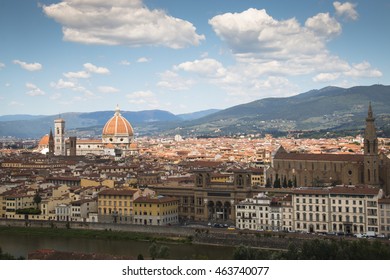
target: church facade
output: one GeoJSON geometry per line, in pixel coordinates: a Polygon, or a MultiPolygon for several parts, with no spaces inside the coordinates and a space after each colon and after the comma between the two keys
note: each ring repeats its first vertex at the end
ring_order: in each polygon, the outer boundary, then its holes
{"type": "Polygon", "coordinates": [[[273,158],[271,167],[267,170],[267,180],[273,184],[277,180],[281,186],[284,182],[288,182],[296,187],[315,187],[335,185],[360,185],[362,184],[382,188],[388,196],[390,193],[390,161],[387,156],[378,152],[378,141],[375,126],[375,120],[372,109],[371,104],[369,106],[364,137],[364,154],[320,154],[288,153],[282,146],[278,149],[273,158]]]}

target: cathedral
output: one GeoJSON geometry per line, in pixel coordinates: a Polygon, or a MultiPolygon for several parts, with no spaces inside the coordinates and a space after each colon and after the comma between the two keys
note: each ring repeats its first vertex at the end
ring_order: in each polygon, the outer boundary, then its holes
{"type": "Polygon", "coordinates": [[[103,128],[102,133],[102,139],[78,139],[75,137],[66,137],[65,124],[65,120],[61,118],[54,120],[54,136],[51,130],[50,134],[42,137],[38,146],[38,151],[46,154],[60,156],[82,156],[90,154],[93,155],[107,155],[119,157],[136,154],[137,150],[137,145],[133,142],[134,134],[133,128],[128,120],[121,115],[118,105],[113,116],[109,119],[103,128]]]}
{"type": "Polygon", "coordinates": [[[297,187],[315,187],[337,185],[367,185],[382,188],[384,192],[388,195],[390,194],[390,159],[384,154],[378,152],[378,142],[372,108],[370,103],[366,120],[366,126],[364,136],[364,154],[320,154],[298,153],[289,153],[281,146],[276,152],[273,158],[271,167],[267,170],[267,180],[273,184],[276,180],[280,182],[288,182],[297,187]]]}

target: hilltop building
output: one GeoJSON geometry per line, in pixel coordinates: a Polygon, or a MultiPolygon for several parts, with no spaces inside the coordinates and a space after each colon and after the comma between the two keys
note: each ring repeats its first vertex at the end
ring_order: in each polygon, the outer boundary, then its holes
{"type": "Polygon", "coordinates": [[[386,194],[390,194],[390,161],[386,155],[378,153],[378,141],[374,121],[373,111],[370,103],[366,120],[366,125],[364,137],[364,154],[328,154],[288,153],[281,145],[273,157],[272,164],[267,173],[267,177],[270,182],[293,182],[294,187],[312,187],[336,185],[342,184],[347,185],[356,185],[363,184],[383,188],[386,194]]]}

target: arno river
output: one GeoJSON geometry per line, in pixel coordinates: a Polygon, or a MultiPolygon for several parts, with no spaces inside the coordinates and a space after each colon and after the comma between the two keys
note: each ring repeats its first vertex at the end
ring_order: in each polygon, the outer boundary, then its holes
{"type": "MultiPolygon", "coordinates": [[[[84,238],[53,237],[21,235],[15,235],[4,233],[0,233],[0,248],[5,252],[17,257],[21,256],[27,259],[28,253],[40,249],[53,249],[58,251],[62,251],[88,253],[107,254],[117,256],[122,256],[136,259],[139,254],[142,254],[145,258],[149,258],[149,252],[150,242],[122,240],[92,239],[84,238]]],[[[223,247],[208,245],[180,244],[170,244],[163,244],[169,247],[169,259],[191,259],[204,258],[217,260],[218,259],[232,259],[234,248],[230,247],[223,247]]]]}

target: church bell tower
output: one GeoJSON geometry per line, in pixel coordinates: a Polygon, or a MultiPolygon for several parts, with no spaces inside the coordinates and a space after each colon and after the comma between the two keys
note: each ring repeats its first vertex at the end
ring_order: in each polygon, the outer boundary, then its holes
{"type": "Polygon", "coordinates": [[[378,145],[378,141],[376,133],[375,123],[374,122],[375,120],[370,102],[369,104],[368,113],[366,120],[366,125],[364,139],[364,183],[368,185],[379,186],[380,182],[379,181],[379,164],[378,145]]]}
{"type": "Polygon", "coordinates": [[[54,154],[58,156],[59,155],[65,156],[65,120],[61,118],[58,119],[55,119],[54,123],[55,127],[54,137],[55,143],[55,147],[54,154]]]}

